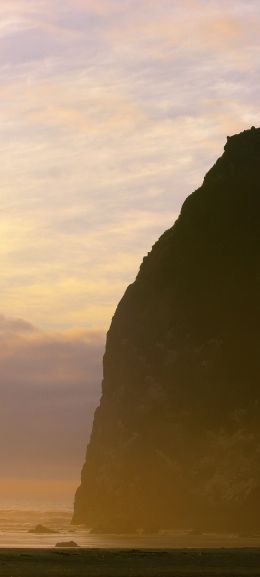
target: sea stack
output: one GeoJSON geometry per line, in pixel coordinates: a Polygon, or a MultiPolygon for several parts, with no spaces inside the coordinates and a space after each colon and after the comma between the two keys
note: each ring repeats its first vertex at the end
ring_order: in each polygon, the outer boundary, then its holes
{"type": "Polygon", "coordinates": [[[101,402],[96,412],[80,486],[76,493],[73,523],[83,523],[95,531],[131,532],[138,530],[189,529],[219,531],[260,531],[260,129],[252,128],[227,139],[223,154],[205,176],[203,184],[185,200],[176,223],[160,237],[142,263],[135,282],[129,286],[118,306],[108,332],[104,361],[104,373],[101,402]]]}

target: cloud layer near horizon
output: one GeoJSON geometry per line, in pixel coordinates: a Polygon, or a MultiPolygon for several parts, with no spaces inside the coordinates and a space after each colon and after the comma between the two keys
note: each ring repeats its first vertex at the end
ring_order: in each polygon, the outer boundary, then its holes
{"type": "Polygon", "coordinates": [[[104,347],[104,334],[99,332],[82,330],[51,333],[40,331],[24,320],[0,316],[0,369],[1,377],[0,400],[0,413],[1,433],[0,437],[1,477],[14,478],[57,479],[74,480],[78,478],[85,451],[86,443],[91,427],[94,410],[98,403],[101,387],[102,356],[104,347]]]}

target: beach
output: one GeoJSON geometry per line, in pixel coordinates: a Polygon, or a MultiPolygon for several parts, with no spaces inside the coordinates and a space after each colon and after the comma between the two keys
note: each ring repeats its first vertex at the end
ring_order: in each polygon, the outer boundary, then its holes
{"type": "Polygon", "coordinates": [[[0,577],[7,577],[134,577],[190,577],[197,576],[216,577],[231,577],[260,576],[260,549],[173,549],[169,550],[135,549],[82,549],[77,550],[53,549],[1,549],[0,554],[0,577]]]}

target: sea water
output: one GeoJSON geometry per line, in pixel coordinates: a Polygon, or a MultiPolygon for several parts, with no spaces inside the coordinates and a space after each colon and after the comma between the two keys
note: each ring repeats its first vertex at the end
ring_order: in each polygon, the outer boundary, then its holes
{"type": "Polygon", "coordinates": [[[90,530],[82,526],[71,526],[72,510],[65,507],[59,510],[49,510],[47,506],[40,509],[3,508],[0,512],[0,548],[52,548],[59,542],[75,541],[79,546],[89,548],[161,548],[165,549],[172,548],[215,548],[260,547],[260,535],[244,535],[232,534],[224,535],[209,533],[196,533],[192,530],[168,532],[161,532],[157,534],[109,535],[93,534],[90,530]],[[39,524],[56,532],[51,534],[36,534],[28,532],[39,524]]]}

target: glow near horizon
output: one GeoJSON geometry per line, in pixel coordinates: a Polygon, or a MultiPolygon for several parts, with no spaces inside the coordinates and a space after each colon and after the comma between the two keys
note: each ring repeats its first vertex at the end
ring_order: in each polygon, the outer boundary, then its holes
{"type": "MultiPolygon", "coordinates": [[[[100,366],[104,337],[117,303],[129,283],[135,278],[141,259],[162,232],[172,224],[185,197],[200,184],[205,173],[223,150],[227,135],[259,124],[260,5],[257,0],[246,1],[160,0],[73,0],[57,1],[3,0],[0,7],[1,127],[1,210],[0,215],[2,316],[0,320],[2,378],[12,395],[30,397],[30,391],[52,388],[52,396],[61,390],[67,404],[78,393],[79,402],[90,406],[86,412],[87,430],[90,426],[92,412],[99,394],[100,366]],[[46,371],[39,376],[36,369],[43,358],[46,371]],[[32,352],[39,364],[28,361],[32,352]],[[23,326],[17,318],[26,320],[28,327],[23,326]],[[66,363],[66,375],[60,369],[66,363]]],[[[65,465],[61,470],[65,478],[75,475],[80,463],[85,432],[83,416],[77,403],[73,410],[73,422],[80,414],[80,430],[76,427],[70,453],[77,451],[77,437],[80,447],[70,470],[65,465]]],[[[6,476],[15,474],[7,457],[6,476]]],[[[60,445],[64,423],[60,412],[60,445]]],[[[50,458],[49,474],[58,458],[50,458]]],[[[2,427],[8,426],[8,417],[2,416],[2,427]]],[[[24,423],[29,417],[29,409],[24,408],[24,423]]],[[[35,474],[44,475],[40,467],[35,474]]],[[[9,396],[3,387],[2,396],[9,396]]],[[[13,444],[18,443],[14,432],[13,444]]]]}

